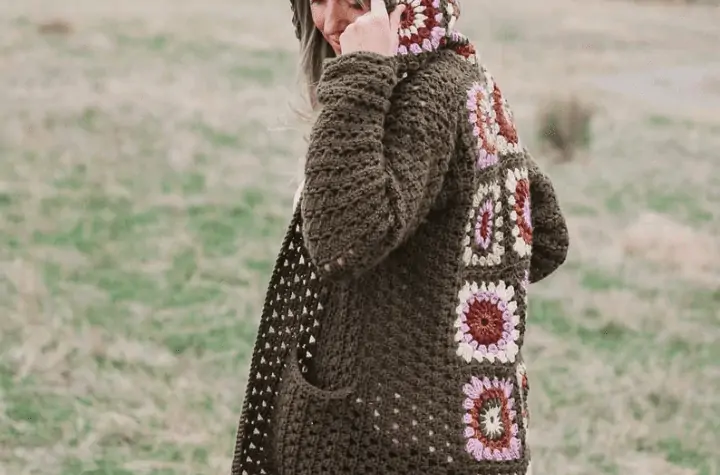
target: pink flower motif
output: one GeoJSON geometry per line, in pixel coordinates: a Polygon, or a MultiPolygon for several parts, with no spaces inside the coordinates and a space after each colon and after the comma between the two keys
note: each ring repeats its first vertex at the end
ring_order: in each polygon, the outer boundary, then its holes
{"type": "Polygon", "coordinates": [[[466,105],[469,112],[469,122],[473,127],[473,135],[478,139],[477,150],[477,167],[480,169],[486,168],[497,163],[498,159],[496,143],[496,131],[497,125],[492,113],[491,96],[480,83],[475,83],[468,92],[468,97],[466,105]]]}
{"type": "Polygon", "coordinates": [[[479,184],[473,199],[472,207],[469,212],[465,230],[466,234],[463,239],[464,250],[463,259],[466,266],[479,266],[484,267],[500,265],[505,251],[503,244],[504,235],[502,229],[504,221],[503,214],[503,208],[501,200],[501,188],[497,182],[479,184]]]}
{"type": "Polygon", "coordinates": [[[438,50],[446,41],[447,31],[446,26],[447,20],[441,8],[440,0],[403,0],[407,7],[401,18],[400,35],[400,43],[398,47],[398,54],[405,55],[410,53],[418,55],[424,52],[430,52],[438,50]]]}
{"type": "Polygon", "coordinates": [[[511,379],[479,378],[473,376],[470,382],[463,387],[463,393],[467,396],[462,405],[466,412],[462,418],[465,425],[464,435],[467,440],[466,445],[466,450],[476,461],[504,461],[517,460],[522,457],[522,444],[518,435],[517,415],[513,393],[513,383],[511,379]]]}
{"type": "Polygon", "coordinates": [[[480,362],[487,361],[514,362],[519,350],[518,341],[520,334],[517,329],[520,319],[516,314],[517,304],[514,298],[514,288],[501,281],[497,284],[492,283],[479,285],[474,282],[467,282],[458,293],[459,304],[456,309],[457,318],[455,322],[456,332],[455,340],[458,344],[457,354],[468,363],[474,359],[480,362]]]}
{"type": "Polygon", "coordinates": [[[510,217],[512,225],[512,234],[515,240],[513,248],[522,257],[529,256],[532,250],[533,232],[531,217],[531,199],[530,186],[527,169],[524,168],[520,169],[507,170],[506,187],[508,194],[508,204],[511,210],[510,217]]]}
{"type": "Polygon", "coordinates": [[[492,242],[494,211],[494,204],[492,199],[488,198],[481,206],[478,210],[475,227],[475,240],[477,245],[481,248],[486,251],[489,249],[492,242]]]}

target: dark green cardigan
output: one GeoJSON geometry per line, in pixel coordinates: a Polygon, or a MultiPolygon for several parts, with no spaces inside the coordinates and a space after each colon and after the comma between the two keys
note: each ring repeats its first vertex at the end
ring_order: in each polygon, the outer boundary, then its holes
{"type": "MultiPolygon", "coordinates": [[[[305,187],[289,227],[269,285],[249,375],[232,470],[233,475],[410,475],[526,475],[530,458],[527,442],[527,380],[522,355],[525,329],[528,285],[549,275],[564,262],[568,246],[567,229],[551,183],[519,141],[511,113],[498,87],[485,69],[477,64],[472,46],[461,34],[442,28],[457,10],[449,0],[417,0],[414,12],[434,13],[434,23],[403,39],[399,56],[390,58],[368,53],[356,53],[327,60],[316,94],[322,108],[311,134],[306,164],[305,187]]],[[[411,15],[404,23],[431,22],[411,15]]]]}

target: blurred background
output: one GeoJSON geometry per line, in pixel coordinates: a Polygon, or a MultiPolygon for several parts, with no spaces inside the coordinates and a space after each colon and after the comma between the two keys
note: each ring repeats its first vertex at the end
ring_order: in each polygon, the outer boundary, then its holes
{"type": "MultiPolygon", "coordinates": [[[[0,0],[0,475],[204,475],[228,473],[246,373],[267,281],[291,212],[291,202],[307,127],[293,109],[303,109],[296,80],[297,49],[287,1],[200,0],[0,0]]],[[[465,0],[458,27],[472,38],[514,108],[522,136],[554,181],[571,228],[572,249],[563,270],[532,289],[527,348],[534,466],[537,474],[718,475],[720,469],[720,32],[718,1],[530,0],[465,0]]]]}

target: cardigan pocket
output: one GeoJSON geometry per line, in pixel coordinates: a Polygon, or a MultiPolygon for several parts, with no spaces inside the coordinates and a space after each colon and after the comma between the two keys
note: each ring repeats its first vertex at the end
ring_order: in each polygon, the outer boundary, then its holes
{"type": "Polygon", "coordinates": [[[352,428],[358,422],[353,401],[354,386],[333,390],[324,390],[312,384],[302,372],[297,346],[289,354],[271,424],[271,448],[278,475],[293,475],[308,474],[319,475],[343,473],[337,465],[339,456],[348,461],[348,451],[352,450],[351,438],[352,428]]]}

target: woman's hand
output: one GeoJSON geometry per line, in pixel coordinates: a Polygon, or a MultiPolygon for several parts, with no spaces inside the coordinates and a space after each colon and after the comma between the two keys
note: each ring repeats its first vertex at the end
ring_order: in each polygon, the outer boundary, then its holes
{"type": "Polygon", "coordinates": [[[384,0],[371,0],[370,10],[348,26],[339,38],[342,55],[354,52],[370,52],[392,57],[397,54],[399,43],[399,29],[401,21],[401,16],[405,9],[406,5],[398,5],[392,13],[388,14],[384,0]]]}

